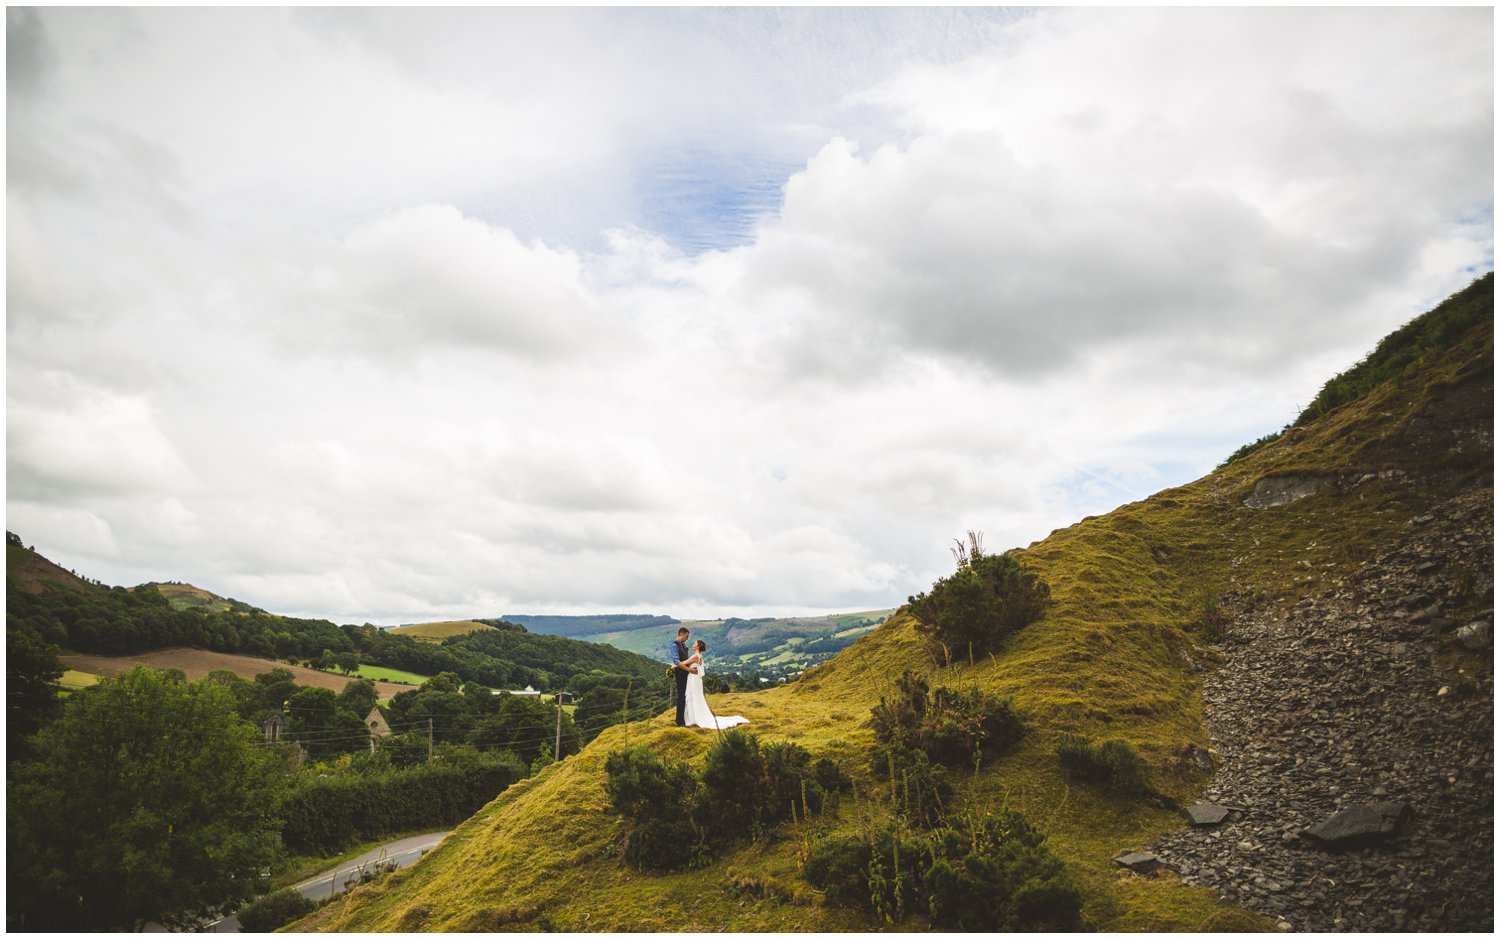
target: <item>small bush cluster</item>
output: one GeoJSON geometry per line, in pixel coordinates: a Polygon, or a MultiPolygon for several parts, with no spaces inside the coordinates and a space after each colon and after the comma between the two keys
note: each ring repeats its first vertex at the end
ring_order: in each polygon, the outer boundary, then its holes
{"type": "Polygon", "coordinates": [[[1109,790],[1129,795],[1140,795],[1148,791],[1143,774],[1142,764],[1133,746],[1123,741],[1110,741],[1094,745],[1078,735],[1068,734],[1059,743],[1056,750],[1063,769],[1072,778],[1103,785],[1109,790]]]}
{"type": "Polygon", "coordinates": [[[952,658],[972,657],[994,647],[1006,636],[1039,618],[1050,595],[1050,587],[1038,574],[1025,566],[1011,552],[990,556],[979,553],[977,542],[971,554],[960,554],[959,568],[955,574],[935,582],[930,593],[921,593],[908,599],[909,609],[917,620],[919,629],[940,647],[945,664],[952,658]]]}
{"type": "Polygon", "coordinates": [[[634,824],[623,849],[626,860],[641,867],[667,871],[703,863],[738,839],[759,837],[781,822],[806,818],[836,804],[839,793],[853,788],[850,780],[831,759],[813,761],[807,750],[791,742],[761,744],[755,735],[743,730],[734,730],[722,735],[707,752],[702,773],[696,776],[684,762],[665,762],[646,746],[614,751],[606,757],[606,790],[615,809],[634,824]]]}
{"type": "MultiPolygon", "coordinates": [[[[948,766],[979,765],[985,756],[998,756],[1013,747],[1025,734],[1025,725],[1011,702],[975,687],[964,689],[941,686],[930,690],[927,681],[907,670],[896,682],[891,697],[882,696],[879,704],[872,709],[872,725],[879,745],[922,750],[934,762],[948,766]]],[[[877,750],[875,769],[878,774],[886,760],[877,750]]]]}
{"type": "Polygon", "coordinates": [[[527,776],[526,768],[510,753],[501,753],[467,765],[453,766],[437,764],[398,769],[372,775],[333,775],[315,778],[296,786],[283,799],[279,814],[284,819],[283,842],[294,851],[329,853],[353,842],[391,832],[435,827],[463,821],[513,783],[527,776]]]}
{"type": "Polygon", "coordinates": [[[1207,594],[1199,600],[1200,612],[1195,624],[1196,630],[1201,633],[1207,642],[1216,644],[1222,641],[1227,620],[1223,610],[1223,604],[1221,598],[1213,594],[1207,594]]]}
{"type": "Polygon", "coordinates": [[[944,767],[933,764],[923,750],[885,743],[874,750],[872,756],[872,772],[876,778],[887,783],[891,803],[898,813],[915,824],[930,828],[940,826],[944,817],[944,809],[954,794],[944,767]]]}
{"type": "Polygon", "coordinates": [[[283,888],[259,897],[240,909],[236,915],[243,931],[253,933],[268,933],[314,911],[318,904],[292,888],[283,888]]]}
{"type": "Polygon", "coordinates": [[[1068,930],[1077,928],[1083,896],[1058,857],[1045,844],[1045,838],[1020,814],[1009,811],[922,833],[907,832],[896,822],[855,836],[824,841],[812,849],[804,868],[804,876],[833,902],[867,908],[886,923],[900,923],[909,913],[926,913],[935,928],[968,931],[1068,930]]]}

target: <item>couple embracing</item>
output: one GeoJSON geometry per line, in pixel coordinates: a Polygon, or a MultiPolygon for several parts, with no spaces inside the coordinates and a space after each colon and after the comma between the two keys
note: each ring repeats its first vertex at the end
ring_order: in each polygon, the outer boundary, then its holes
{"type": "Polygon", "coordinates": [[[676,726],[701,727],[720,730],[748,723],[748,719],[741,716],[717,717],[709,710],[703,690],[703,666],[706,643],[700,639],[690,649],[688,642],[690,632],[685,626],[678,630],[677,639],[671,645],[672,670],[676,691],[676,726]]]}

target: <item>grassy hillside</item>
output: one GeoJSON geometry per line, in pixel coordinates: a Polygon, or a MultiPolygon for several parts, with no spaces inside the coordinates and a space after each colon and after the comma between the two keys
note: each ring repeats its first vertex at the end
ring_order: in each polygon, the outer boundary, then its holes
{"type": "Polygon", "coordinates": [[[155,587],[175,610],[194,609],[208,611],[227,611],[236,608],[231,602],[208,591],[185,583],[166,582],[141,585],[155,587]]]}
{"type": "MultiPolygon", "coordinates": [[[[418,867],[357,890],[298,924],[303,929],[358,931],[541,929],[571,930],[867,930],[879,925],[864,915],[827,903],[799,874],[798,859],[806,841],[863,831],[892,814],[886,786],[869,775],[870,711],[903,669],[914,669],[935,684],[974,686],[1012,698],[1033,729],[1018,750],[978,771],[953,773],[959,811],[1021,810],[1043,832],[1085,890],[1085,926],[1108,931],[1256,930],[1272,925],[1172,876],[1144,877],[1121,871],[1111,859],[1183,824],[1178,815],[1148,800],[1109,796],[1064,777],[1054,751],[1061,734],[1128,741],[1140,752],[1151,788],[1180,802],[1189,802],[1209,778],[1188,757],[1188,746],[1207,747],[1200,676],[1216,662],[1210,618],[1218,597],[1232,588],[1289,603],[1320,588],[1325,575],[1352,569],[1390,544],[1425,507],[1463,487],[1490,483],[1494,465],[1488,434],[1493,383],[1492,324],[1487,316],[1463,338],[1342,407],[1198,481],[1064,528],[1020,553],[1050,583],[1052,600],[1042,619],[1009,637],[993,654],[941,668],[921,642],[905,610],[799,681],[760,694],[716,696],[718,714],[745,714],[763,740],[787,739],[840,762],[857,786],[836,815],[783,826],[697,870],[663,876],[628,868],[617,856],[624,825],[608,811],[603,764],[610,749],[644,743],[663,756],[700,765],[714,734],[671,727],[670,716],[610,728],[581,753],[512,788],[468,821],[418,867]],[[1267,497],[1295,483],[1311,494],[1285,504],[1267,497]]],[[[912,915],[899,928],[924,929],[924,919],[912,915]]]]}
{"type": "Polygon", "coordinates": [[[471,621],[448,621],[405,625],[391,628],[387,631],[393,634],[407,636],[421,641],[440,642],[451,636],[462,635],[493,628],[489,624],[471,621]]]}
{"type": "Polygon", "coordinates": [[[98,590],[97,586],[56,564],[24,545],[19,537],[7,531],[6,573],[7,585],[38,595],[47,595],[55,593],[87,593],[98,590]]]}

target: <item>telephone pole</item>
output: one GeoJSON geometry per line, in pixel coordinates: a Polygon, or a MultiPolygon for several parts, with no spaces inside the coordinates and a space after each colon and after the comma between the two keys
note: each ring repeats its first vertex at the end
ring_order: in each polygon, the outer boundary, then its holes
{"type": "Polygon", "coordinates": [[[433,754],[433,720],[429,716],[428,723],[428,748],[427,761],[429,765],[432,762],[433,754]]]}

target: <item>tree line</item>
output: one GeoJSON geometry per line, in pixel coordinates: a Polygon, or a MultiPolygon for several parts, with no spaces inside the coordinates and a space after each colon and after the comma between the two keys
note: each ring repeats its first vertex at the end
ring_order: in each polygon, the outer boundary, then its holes
{"type": "Polygon", "coordinates": [[[21,628],[7,631],[8,758],[7,763],[8,924],[28,930],[134,930],[151,920],[182,928],[226,912],[267,888],[267,872],[288,853],[335,851],[363,838],[458,823],[515,781],[572,752],[614,720],[659,713],[665,703],[643,686],[629,708],[616,712],[612,700],[593,691],[622,681],[620,676],[598,675],[576,713],[588,716],[587,732],[557,705],[534,696],[499,694],[447,672],[393,698],[382,711],[392,734],[374,741],[365,719],[377,705],[374,683],[354,679],[341,692],[297,686],[290,671],[277,668],[247,680],[222,670],[191,683],[177,670],[136,669],[60,699],[57,683],[64,671],[53,648],[21,628]],[[282,723],[279,743],[270,743],[262,725],[273,716],[282,723]]]}
{"type": "MultiPolygon", "coordinates": [[[[229,610],[174,609],[157,588],[149,584],[133,589],[96,587],[75,591],[30,592],[7,578],[7,623],[23,626],[41,641],[74,651],[115,655],[179,646],[272,659],[315,662],[353,672],[363,662],[429,675],[450,671],[464,680],[499,688],[531,686],[543,691],[565,690],[574,677],[598,671],[646,681],[662,669],[653,659],[605,645],[530,633],[517,624],[503,624],[436,644],[390,633],[373,625],[337,625],[325,620],[277,616],[240,604],[229,610]]],[[[12,534],[8,552],[23,551],[12,534]]]]}

